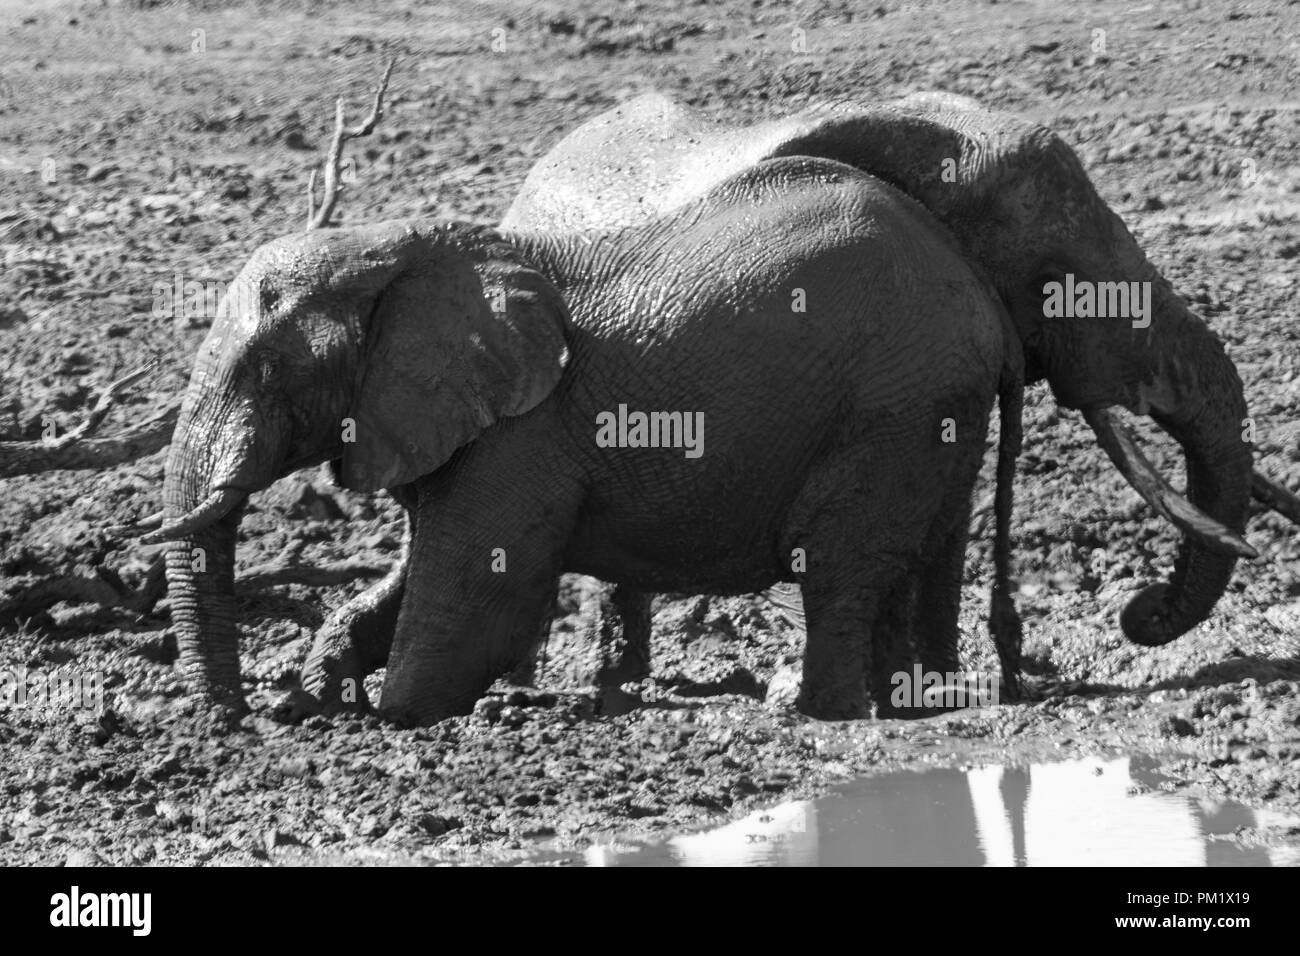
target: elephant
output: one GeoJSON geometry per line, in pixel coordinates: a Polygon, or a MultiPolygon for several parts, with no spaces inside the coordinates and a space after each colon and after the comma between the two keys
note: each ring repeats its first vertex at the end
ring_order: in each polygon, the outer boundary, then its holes
{"type": "Polygon", "coordinates": [[[1017,329],[1023,349],[1027,384],[1046,379],[1061,407],[1081,410],[1105,451],[1144,499],[1185,533],[1171,580],[1150,585],[1132,599],[1119,617],[1123,634],[1147,647],[1167,644],[1205,619],[1226,588],[1237,558],[1257,556],[1242,536],[1251,494],[1295,520],[1294,497],[1252,470],[1252,446],[1242,438],[1247,413],[1239,374],[1215,335],[1194,315],[1146,257],[1122,221],[1098,195],[1075,154],[1057,135],[1036,124],[954,94],[925,92],[873,107],[842,103],[814,106],[789,117],[743,126],[720,124],[653,91],[596,116],[561,140],[533,168],[501,224],[505,229],[627,227],[670,214],[728,177],[778,156],[807,156],[838,160],[887,181],[921,203],[953,238],[968,265],[992,284],[1017,329]],[[1145,317],[1048,316],[1048,289],[1121,283],[1150,295],[1145,317]],[[1149,417],[1181,444],[1186,458],[1190,504],[1164,482],[1114,415],[1116,405],[1149,417]]]}
{"type": "MultiPolygon", "coordinates": [[[[968,264],[991,283],[1019,333],[1028,383],[1046,379],[1061,406],[1082,410],[1103,448],[1143,497],[1186,534],[1172,579],[1141,590],[1120,616],[1121,629],[1130,640],[1153,647],[1170,642],[1206,618],[1225,588],[1237,558],[1256,555],[1241,537],[1250,494],[1300,521],[1300,509],[1291,494],[1250,469],[1251,447],[1241,439],[1246,412],[1240,379],[1218,340],[1150,264],[1123,223],[1098,195],[1072,150],[1048,129],[951,93],[922,92],[883,105],[829,104],[751,126],[723,126],[657,92],[642,95],[593,118],[562,139],[534,166],[501,223],[502,229],[607,229],[644,224],[679,210],[730,177],[778,156],[812,156],[841,161],[889,182],[922,204],[956,242],[968,264]],[[1101,281],[1149,283],[1152,311],[1141,329],[1119,318],[1050,318],[1044,314],[1044,286],[1069,277],[1101,281]],[[1151,417],[1182,444],[1187,457],[1191,506],[1159,477],[1111,411],[1117,405],[1151,417]]],[[[999,450],[993,605],[990,617],[1009,699],[1017,692],[1020,628],[1007,588],[1011,486],[1020,435],[1018,390],[1008,386],[1000,398],[1002,445],[999,450]]],[[[335,663],[361,653],[371,668],[382,664],[401,573],[401,563],[389,581],[387,615],[376,615],[366,594],[325,627],[304,672],[304,687],[333,698],[331,674],[350,670],[335,663]]],[[[611,617],[622,617],[629,659],[613,671],[621,679],[640,677],[648,670],[649,597],[621,584],[604,603],[611,617]]]]}
{"type": "Polygon", "coordinates": [[[375,618],[396,615],[379,710],[398,723],[425,724],[469,711],[493,681],[530,654],[551,611],[560,573],[572,570],[643,591],[750,593],[786,580],[803,590],[808,636],[797,707],[814,718],[865,717],[892,664],[913,649],[929,670],[956,669],[943,635],[955,632],[968,521],[992,403],[1005,379],[1020,377],[1018,339],[993,291],[920,205],[878,179],[832,159],[783,157],[755,164],[669,215],[628,229],[596,231],[514,230],[409,220],[283,237],[258,248],[233,282],[197,359],[166,465],[163,526],[147,539],[168,542],[167,572],[181,665],[193,691],[227,717],[243,712],[233,594],[234,543],[241,507],[250,494],[295,469],[329,460],[345,487],[394,490],[409,511],[411,532],[400,567],[371,600],[375,618]]]}

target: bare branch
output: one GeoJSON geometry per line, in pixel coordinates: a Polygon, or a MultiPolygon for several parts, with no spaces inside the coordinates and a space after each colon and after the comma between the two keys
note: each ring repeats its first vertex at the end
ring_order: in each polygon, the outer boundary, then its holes
{"type": "Polygon", "coordinates": [[[314,228],[315,216],[315,189],[317,173],[317,169],[312,169],[309,173],[307,188],[307,222],[306,229],[310,230],[314,228]]]}
{"type": "Polygon", "coordinates": [[[84,604],[95,604],[111,607],[121,605],[125,596],[108,581],[96,574],[71,573],[48,577],[32,582],[15,582],[0,590],[0,622],[8,622],[35,615],[62,601],[84,604]]]}
{"type": "MultiPolygon", "coordinates": [[[[100,469],[112,467],[158,451],[169,443],[179,414],[179,403],[175,403],[144,422],[112,438],[51,442],[42,441],[0,442],[0,479],[61,469],[100,469]]],[[[76,430],[82,433],[83,425],[76,430]]]]}
{"type": "Polygon", "coordinates": [[[369,116],[359,125],[349,128],[345,125],[345,113],[344,102],[341,96],[336,102],[335,128],[324,166],[323,192],[321,206],[315,210],[315,170],[309,177],[307,230],[323,228],[328,225],[341,190],[340,175],[343,147],[348,140],[369,136],[383,115],[383,100],[395,62],[395,58],[389,57],[380,83],[375,92],[369,116]]]}
{"type": "Polygon", "coordinates": [[[98,400],[85,421],[81,425],[64,435],[43,443],[52,450],[61,449],[90,435],[97,429],[118,397],[128,388],[156,368],[158,362],[152,361],[141,368],[131,372],[109,385],[98,400]]]}
{"type": "Polygon", "coordinates": [[[1300,525],[1300,500],[1284,487],[1268,478],[1258,471],[1253,471],[1252,476],[1252,498],[1295,523],[1300,525]]]}
{"type": "Polygon", "coordinates": [[[375,577],[387,574],[391,567],[360,559],[351,559],[327,565],[288,566],[278,559],[249,568],[239,573],[238,580],[241,586],[249,589],[296,583],[314,587],[331,586],[355,580],[363,576],[375,577]]]}
{"type": "Polygon", "coordinates": [[[0,621],[8,622],[41,613],[56,604],[65,601],[82,604],[96,604],[102,607],[118,607],[142,615],[150,613],[166,591],[164,554],[155,556],[139,585],[133,589],[125,585],[113,570],[97,567],[90,572],[67,573],[28,582],[17,582],[0,588],[0,621]]]}

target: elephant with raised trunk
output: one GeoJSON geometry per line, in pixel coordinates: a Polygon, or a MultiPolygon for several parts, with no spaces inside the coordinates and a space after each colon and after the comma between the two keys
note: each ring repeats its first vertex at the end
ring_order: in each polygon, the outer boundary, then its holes
{"type": "MultiPolygon", "coordinates": [[[[728,177],[778,156],[818,156],[844,162],[889,182],[920,202],[952,236],[967,263],[995,287],[1023,342],[1027,382],[1046,379],[1061,406],[1080,410],[1119,469],[1151,505],[1186,534],[1170,582],[1153,584],[1133,598],[1120,618],[1124,634],[1141,645],[1164,645],[1205,619],[1226,587],[1237,558],[1256,554],[1241,538],[1252,488],[1251,446],[1242,439],[1246,410],[1240,378],[1219,341],[1149,262],[1119,217],[1100,198],[1072,150],[1058,136],[1040,126],[951,94],[921,93],[878,107],[839,104],[813,107],[792,116],[748,126],[723,126],[654,92],[602,113],[567,136],[536,164],[503,222],[505,228],[573,228],[629,226],[672,213],[728,177]],[[1138,283],[1151,297],[1147,315],[1048,317],[1048,293],[1086,284],[1138,283]],[[1153,418],[1185,451],[1190,505],[1161,479],[1111,412],[1116,405],[1153,418]]],[[[1256,474],[1255,493],[1290,497],[1256,474]]]]}
{"type": "MultiPolygon", "coordinates": [[[[532,652],[566,569],[645,590],[746,593],[791,580],[803,590],[809,632],[798,706],[818,718],[862,716],[897,662],[916,653],[928,669],[950,670],[971,499],[993,399],[1005,378],[1019,378],[1017,339],[995,297],[924,210],[885,183],[834,161],[797,158],[758,163],[653,223],[618,231],[559,234],[399,222],[283,238],[258,249],[234,283],[196,363],[167,466],[165,524],[153,538],[172,541],[168,573],[182,664],[196,691],[230,709],[242,705],[231,574],[238,510],[248,495],[296,467],[336,459],[343,484],[356,489],[396,488],[412,519],[404,579],[386,583],[373,604],[396,621],[380,709],[397,720],[424,723],[469,710],[491,682],[532,652]],[[194,548],[208,554],[206,571],[194,571],[194,548]]],[[[332,672],[330,691],[361,674],[332,672]]]]}

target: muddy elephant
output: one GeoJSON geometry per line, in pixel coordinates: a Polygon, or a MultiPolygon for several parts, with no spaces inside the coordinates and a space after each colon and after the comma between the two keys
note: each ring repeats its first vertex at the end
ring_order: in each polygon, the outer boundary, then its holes
{"type": "MultiPolygon", "coordinates": [[[[1150,585],[1129,603],[1119,620],[1127,638],[1144,645],[1166,644],[1206,618],[1227,585],[1237,558],[1256,554],[1241,538],[1252,489],[1251,445],[1242,439],[1246,410],[1240,378],[1219,341],[1151,264],[1118,216],[1100,198],[1072,150],[1058,136],[1037,125],[949,93],[918,93],[884,106],[816,106],[789,117],[746,126],[720,125],[658,93],[648,93],[601,114],[568,135],[536,164],[502,223],[505,228],[574,228],[631,225],[669,214],[727,177],[777,156],[816,156],[842,161],[893,184],[924,205],[956,242],[968,264],[991,282],[1017,328],[1024,350],[1027,382],[1047,379],[1060,406],[1080,410],[1119,469],[1151,505],[1185,533],[1171,581],[1150,585]],[[1190,505],[1160,478],[1112,412],[1118,406],[1152,418],[1185,450],[1190,505]]],[[[1272,506],[1287,493],[1256,474],[1255,493],[1272,506]]]]}
{"type": "MultiPolygon", "coordinates": [[[[1188,309],[1145,257],[1122,222],[1099,197],[1072,151],[1049,130],[950,93],[918,93],[884,106],[817,106],[790,117],[749,126],[722,126],[654,92],[597,116],[567,136],[537,163],[501,224],[506,229],[586,229],[637,225],[677,211],[726,178],[774,157],[803,155],[839,160],[886,180],[921,202],[952,236],[969,264],[992,283],[1020,333],[1030,382],[1046,378],[1061,405],[1082,410],[1103,447],[1147,501],[1186,533],[1172,581],[1147,587],[1128,605],[1119,622],[1129,639],[1152,646],[1169,642],[1206,618],[1225,587],[1237,557],[1255,554],[1240,537],[1250,492],[1297,521],[1295,497],[1250,469],[1251,447],[1242,440],[1245,407],[1238,375],[1214,335],[1188,309]],[[1181,443],[1187,455],[1191,506],[1157,475],[1110,410],[1117,405],[1152,417],[1181,443]],[[1045,288],[1080,289],[1090,285],[1111,297],[1135,289],[1138,293],[1132,315],[1047,315],[1045,288]]],[[[303,674],[305,687],[323,689],[336,658],[361,656],[371,668],[384,662],[388,624],[401,591],[402,561],[382,586],[345,608],[328,623],[303,674]]],[[[641,676],[648,667],[649,596],[621,585],[602,602],[609,619],[621,618],[629,656],[615,672],[622,679],[641,676]]],[[[1019,425],[1016,395],[1003,395],[1002,436],[1014,438],[999,450],[997,553],[1005,570],[1010,484],[1019,425]]],[[[1019,629],[1009,597],[995,586],[995,636],[1008,691],[1014,692],[1019,659],[1019,629]]],[[[957,635],[953,631],[948,659],[955,660],[957,635]]]]}
{"type": "MultiPolygon", "coordinates": [[[[554,601],[559,574],[572,570],[648,591],[747,593],[790,580],[804,593],[808,637],[798,706],[822,719],[861,716],[899,646],[917,647],[928,667],[949,663],[930,636],[953,633],[970,509],[991,406],[1003,378],[1019,374],[1017,340],[991,287],[971,271],[949,239],[916,204],[879,180],[832,160],[785,158],[755,164],[671,215],[624,231],[563,233],[401,222],[282,238],[260,248],[237,277],[198,357],[167,464],[164,526],[152,538],[172,542],[166,565],[182,665],[193,689],[221,708],[242,707],[232,573],[238,512],[248,495],[295,468],[334,459],[343,484],[360,491],[394,487],[411,512],[406,581],[375,600],[397,613],[380,710],[400,722],[427,723],[469,710],[491,682],[531,652],[554,601]],[[900,610],[887,604],[900,582],[914,580],[934,598],[900,610]],[[195,570],[195,548],[206,554],[205,570],[195,570]]],[[[331,691],[361,675],[333,673],[331,691]]]]}

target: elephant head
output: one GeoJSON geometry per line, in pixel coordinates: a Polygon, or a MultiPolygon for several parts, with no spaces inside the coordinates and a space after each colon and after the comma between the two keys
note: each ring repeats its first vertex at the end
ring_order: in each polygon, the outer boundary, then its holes
{"type": "MultiPolygon", "coordinates": [[[[535,166],[503,222],[508,228],[577,228],[637,222],[679,207],[740,170],[774,156],[818,156],[850,164],[889,182],[918,201],[949,230],[968,262],[993,282],[1023,342],[1027,381],[1047,379],[1061,405],[1082,411],[1104,449],[1148,502],[1185,534],[1172,580],[1146,588],[1127,606],[1120,623],[1128,638],[1146,645],[1165,644],[1206,618],[1227,585],[1237,557],[1256,554],[1241,537],[1252,489],[1251,446],[1243,440],[1245,409],[1242,385],[1220,342],[1149,262],[1121,220],[1099,196],[1072,150],[1050,130],[949,93],[920,93],[879,108],[837,103],[753,126],[722,126],[660,94],[648,93],[595,118],[566,137],[535,166]],[[1182,445],[1186,458],[1189,502],[1161,479],[1111,412],[1116,405],[1150,416],[1182,445]],[[1125,315],[1057,315],[1061,298],[1084,287],[1118,302],[1122,292],[1131,300],[1125,315]]],[[[1287,492],[1255,475],[1255,485],[1300,514],[1287,492]]]]}
{"type": "Polygon", "coordinates": [[[1027,381],[1047,379],[1060,405],[1082,411],[1102,446],[1145,499],[1185,532],[1171,581],[1149,586],[1131,601],[1120,618],[1125,636],[1145,646],[1166,644],[1206,618],[1227,585],[1237,557],[1256,554],[1241,538],[1251,493],[1252,448],[1242,437],[1247,414],[1241,380],[1218,339],[1189,309],[1145,255],[1125,225],[1097,193],[1073,151],[1060,138],[1043,127],[942,96],[925,95],[903,100],[893,108],[830,119],[811,133],[810,142],[786,144],[790,150],[814,149],[863,168],[908,192],[948,228],[969,262],[978,266],[994,284],[1023,340],[1027,381]],[[1182,446],[1186,458],[1188,502],[1164,483],[1111,412],[1116,405],[1152,418],[1182,446]],[[1077,310],[1064,300],[1074,289],[1095,299],[1077,310]],[[1096,296],[1108,296],[1113,306],[1128,297],[1128,308],[1103,308],[1096,296]]]}
{"type": "Polygon", "coordinates": [[[215,705],[242,711],[233,580],[235,533],[247,496],[297,468],[336,459],[342,483],[359,491],[403,485],[438,468],[454,451],[501,417],[522,414],[540,403],[557,383],[567,360],[565,337],[567,314],[557,291],[493,232],[479,228],[396,222],[278,239],[259,248],[233,282],[198,355],[168,457],[164,490],[164,525],[144,540],[173,542],[165,563],[182,667],[192,688],[215,705]]]}

